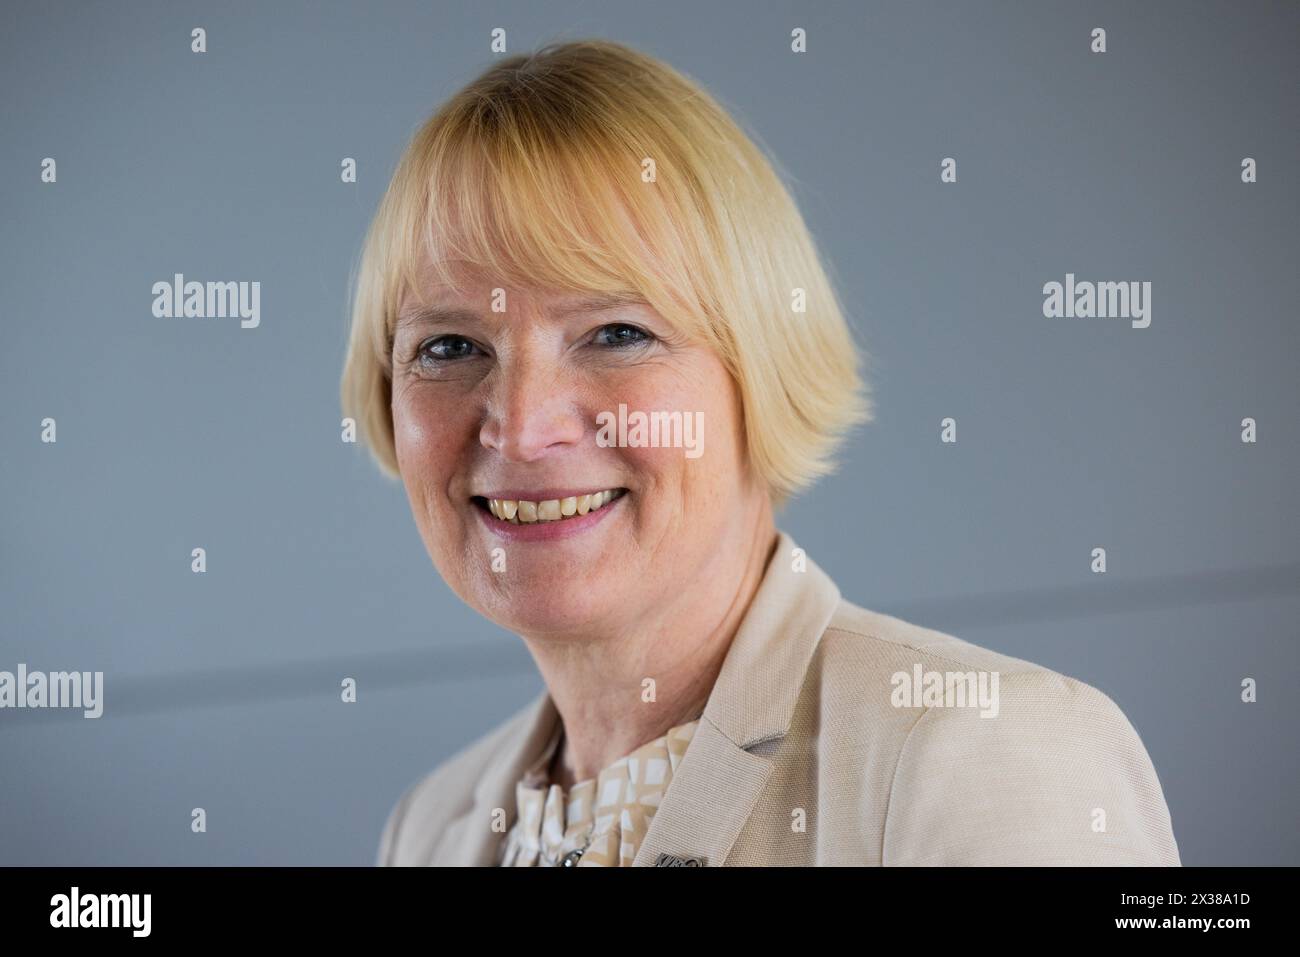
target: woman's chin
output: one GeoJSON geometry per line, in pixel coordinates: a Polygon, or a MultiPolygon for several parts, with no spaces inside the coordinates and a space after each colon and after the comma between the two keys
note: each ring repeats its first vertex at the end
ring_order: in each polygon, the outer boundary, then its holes
{"type": "Polygon", "coordinates": [[[598,584],[573,582],[564,586],[559,585],[538,589],[528,589],[495,596],[492,604],[490,617],[499,625],[518,634],[558,634],[583,631],[597,626],[614,607],[609,592],[601,589],[598,584]]]}

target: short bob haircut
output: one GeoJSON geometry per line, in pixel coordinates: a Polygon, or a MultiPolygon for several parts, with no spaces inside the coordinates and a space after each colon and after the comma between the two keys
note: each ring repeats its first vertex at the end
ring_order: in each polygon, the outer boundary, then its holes
{"type": "Polygon", "coordinates": [[[859,375],[860,354],[806,224],[771,163],[714,98],[693,81],[660,61],[614,41],[578,39],[500,60],[445,103],[411,138],[371,224],[354,281],[351,333],[341,387],[342,405],[385,474],[399,477],[391,411],[391,355],[395,318],[407,295],[424,302],[419,276],[428,269],[437,283],[455,290],[454,261],[500,281],[496,284],[585,293],[627,295],[645,301],[687,338],[712,346],[739,388],[749,460],[776,507],[834,469],[833,454],[849,428],[872,419],[870,392],[859,375]]]}

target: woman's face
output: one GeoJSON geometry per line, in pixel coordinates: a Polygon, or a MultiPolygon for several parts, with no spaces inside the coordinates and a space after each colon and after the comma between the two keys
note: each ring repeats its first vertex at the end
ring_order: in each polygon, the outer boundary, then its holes
{"type": "Polygon", "coordinates": [[[677,597],[717,581],[716,554],[728,534],[750,527],[762,493],[745,465],[741,409],[733,382],[711,349],[688,341],[645,303],[602,304],[580,294],[510,289],[504,311],[493,311],[493,284],[470,280],[456,296],[447,286],[424,290],[424,304],[408,299],[400,311],[393,346],[392,416],[400,471],[423,542],[442,576],[463,600],[492,620],[518,633],[543,635],[595,629],[614,633],[665,612],[677,597]],[[658,446],[649,445],[653,413],[678,413],[660,420],[658,446]],[[603,434],[612,444],[597,442],[600,425],[613,420],[603,434]],[[634,430],[639,415],[648,423],[643,435],[634,430]],[[629,430],[619,435],[620,406],[629,430]]]}

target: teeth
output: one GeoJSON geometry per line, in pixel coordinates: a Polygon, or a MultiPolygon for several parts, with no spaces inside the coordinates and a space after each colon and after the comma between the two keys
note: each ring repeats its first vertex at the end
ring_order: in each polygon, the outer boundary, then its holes
{"type": "Polygon", "coordinates": [[[553,521],[559,521],[570,517],[583,515],[601,508],[614,499],[618,491],[611,489],[585,495],[539,501],[490,499],[488,504],[491,514],[499,519],[517,524],[553,521]]]}

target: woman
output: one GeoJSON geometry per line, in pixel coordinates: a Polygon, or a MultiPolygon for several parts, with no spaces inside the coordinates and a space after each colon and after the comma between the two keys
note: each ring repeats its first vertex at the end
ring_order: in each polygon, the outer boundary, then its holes
{"type": "Polygon", "coordinates": [[[667,65],[615,43],[587,40],[503,60],[457,94],[417,132],[402,158],[367,238],[357,288],[342,400],[383,469],[403,481],[422,540],[440,574],[469,606],[523,638],[547,686],[536,701],[412,786],[393,810],[381,838],[380,863],[583,866],[765,864],[1177,864],[1177,850],[1159,783],[1138,736],[1111,700],[1079,681],[853,605],[773,521],[779,506],[832,469],[831,455],[849,428],[870,418],[855,347],[803,219],[769,162],[710,96],[667,65]]]}

